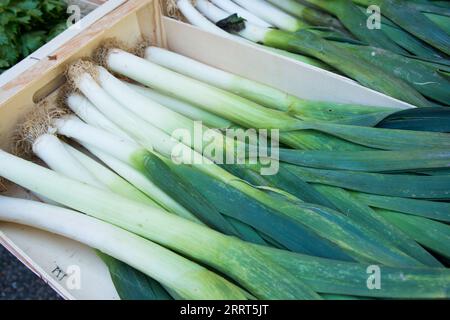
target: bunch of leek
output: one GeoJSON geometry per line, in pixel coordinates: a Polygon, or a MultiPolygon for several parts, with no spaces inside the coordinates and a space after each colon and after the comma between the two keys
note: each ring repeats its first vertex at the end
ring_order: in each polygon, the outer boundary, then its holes
{"type": "MultiPolygon", "coordinates": [[[[116,72],[121,73],[136,80],[195,104],[210,111],[246,126],[256,125],[262,127],[254,118],[248,117],[244,120],[240,120],[231,110],[227,111],[225,105],[219,107],[216,101],[226,99],[228,105],[238,106],[240,100],[236,97],[214,88],[199,83],[189,82],[181,76],[153,66],[123,52],[112,49],[105,63],[116,72]],[[156,72],[160,75],[165,74],[170,77],[170,81],[163,82],[134,72],[134,70],[146,70],[147,74],[156,72]],[[191,100],[190,90],[184,90],[188,85],[192,89],[194,85],[198,92],[205,92],[199,98],[191,100]],[[113,59],[116,54],[130,59],[125,66],[120,63],[120,59],[113,59]],[[214,92],[215,97],[224,97],[213,100],[208,98],[214,92]],[[131,63],[132,59],[136,64],[131,63]]],[[[334,187],[340,187],[361,192],[370,192],[391,197],[405,197],[447,199],[448,195],[445,187],[448,183],[445,176],[430,177],[389,175],[385,176],[364,173],[359,175],[355,172],[341,173],[333,171],[333,174],[344,176],[335,180],[324,180],[322,178],[333,179],[328,172],[298,167],[288,168],[295,176],[315,184],[327,184],[334,187]],[[377,179],[388,179],[392,185],[392,189],[386,189],[381,183],[377,192],[377,179]],[[369,179],[373,182],[367,189],[367,184],[362,184],[363,179],[369,179]],[[422,188],[427,182],[430,187],[427,191],[422,188]],[[411,189],[411,183],[417,186],[417,190],[411,189]],[[318,175],[311,179],[311,172],[318,175]]],[[[448,142],[449,137],[445,134],[437,134],[363,128],[355,126],[351,127],[331,124],[315,123],[311,128],[332,134],[338,137],[365,145],[369,148],[399,151],[398,153],[379,153],[375,151],[367,151],[382,156],[379,163],[389,172],[389,162],[382,163],[388,158],[392,159],[392,163],[399,163],[397,157],[408,157],[409,150],[414,149],[421,144],[424,149],[423,156],[427,158],[428,152],[432,158],[437,159],[438,155],[426,150],[434,147],[431,140],[439,139],[440,143],[433,148],[443,148],[448,142]],[[402,138],[400,143],[387,143],[387,137],[397,135],[402,138]],[[386,138],[381,137],[386,134],[386,138]]],[[[273,110],[261,108],[247,100],[245,104],[247,109],[242,108],[240,112],[254,115],[257,109],[259,114],[272,114],[273,110]]],[[[408,168],[408,163],[404,163],[400,170],[428,170],[424,168],[419,168],[425,164],[419,162],[408,168]]],[[[443,156],[441,164],[436,164],[435,169],[447,167],[448,161],[448,154],[439,152],[443,156]]],[[[350,154],[355,169],[358,165],[357,158],[361,159],[365,152],[350,154]]],[[[291,124],[293,120],[279,112],[279,117],[291,124]]],[[[371,171],[375,170],[376,162],[373,168],[367,168],[361,170],[371,171]]],[[[342,153],[343,161],[349,155],[342,153]]],[[[315,160],[314,153],[311,153],[311,159],[315,160]]]]}
{"type": "MultiPolygon", "coordinates": [[[[32,225],[83,241],[143,272],[175,298],[262,299],[313,299],[352,296],[398,298],[444,298],[448,296],[449,275],[439,258],[448,259],[450,254],[442,239],[450,239],[449,216],[449,192],[450,136],[444,133],[383,129],[374,127],[392,124],[399,118],[414,120],[415,111],[307,101],[266,85],[233,75],[161,49],[148,47],[145,60],[115,47],[104,46],[97,51],[96,60],[109,70],[153,88],[147,88],[119,80],[104,68],[82,59],[69,67],[67,74],[69,81],[76,91],[64,90],[61,101],[77,115],[61,116],[66,112],[47,112],[42,123],[31,121],[32,133],[23,135],[33,150],[54,172],[1,151],[0,175],[50,200],[98,219],[56,207],[45,207],[49,214],[57,216],[66,214],[86,229],[66,231],[64,222],[53,225],[39,219],[39,210],[26,210],[30,214],[13,219],[22,204],[11,199],[0,198],[0,219],[32,225]],[[180,128],[192,134],[208,130],[208,126],[220,129],[237,128],[281,129],[280,138],[287,147],[280,150],[279,174],[272,176],[261,175],[264,160],[233,165],[216,165],[224,159],[204,154],[204,149],[191,141],[175,141],[170,135],[180,128]],[[135,250],[122,254],[105,244],[110,237],[117,239],[117,231],[107,223],[120,227],[122,243],[134,237],[145,245],[134,245],[135,250]],[[366,289],[367,268],[369,264],[381,264],[385,288],[375,291],[366,289]],[[73,139],[97,157],[103,164],[47,133],[53,133],[73,139]],[[184,283],[170,281],[176,276],[175,263],[197,271],[184,283]],[[138,257],[145,246],[154,246],[152,259],[162,259],[161,264],[149,265],[138,257]],[[98,227],[103,238],[87,242],[89,232],[98,227]],[[218,275],[216,271],[233,280],[234,285],[218,275]],[[166,260],[175,265],[164,272],[166,260]],[[195,120],[203,120],[203,126],[196,127],[195,120]]],[[[224,154],[234,153],[239,141],[230,140],[220,131],[214,131],[211,146],[224,154]]],[[[40,205],[23,203],[34,209],[40,205]]]]}
{"type": "MultiPolygon", "coordinates": [[[[234,177],[206,161],[206,165],[201,166],[190,164],[197,169],[184,171],[185,166],[171,167],[177,174],[185,176],[189,180],[193,180],[188,174],[195,174],[197,181],[205,177],[202,172],[206,173],[210,180],[210,201],[224,203],[225,207],[220,208],[230,214],[234,214],[236,218],[245,220],[243,222],[249,223],[258,228],[262,227],[260,219],[246,215],[237,215],[237,210],[242,209],[243,199],[252,200],[253,206],[259,205],[259,210],[255,214],[262,214],[265,210],[272,219],[287,219],[284,223],[285,229],[291,223],[291,230],[297,230],[296,237],[315,237],[320,236],[326,238],[329,242],[320,241],[321,245],[310,246],[313,243],[301,243],[302,246],[309,245],[309,250],[313,250],[318,254],[324,254],[324,245],[329,247],[328,255],[333,254],[331,243],[337,244],[337,238],[341,242],[346,243],[346,253],[356,257],[360,255],[370,255],[377,250],[376,259],[387,259],[385,263],[394,263],[398,259],[402,260],[400,252],[396,253],[392,248],[387,250],[392,252],[382,258],[385,254],[375,248],[369,249],[367,240],[360,239],[357,245],[352,239],[357,235],[350,231],[350,224],[355,228],[367,228],[357,224],[353,221],[333,212],[334,218],[325,213],[324,208],[320,209],[296,201],[291,204],[285,203],[281,208],[274,197],[253,188],[246,184],[241,183],[234,177]],[[217,188],[225,188],[224,182],[246,196],[239,202],[224,202],[217,198],[221,193],[211,191],[217,188]],[[324,233],[325,229],[331,227],[330,223],[343,226],[342,232],[332,235],[324,233]],[[314,230],[314,234],[308,233],[297,224],[293,224],[294,220],[314,230]],[[213,186],[211,177],[216,177],[217,181],[213,186]],[[363,250],[357,248],[362,244],[366,248],[363,250]],[[302,220],[298,219],[298,214],[302,215],[302,220]],[[289,224],[289,218],[293,219],[289,224]]],[[[141,144],[154,148],[160,152],[167,155],[173,148],[169,142],[170,137],[163,134],[149,124],[145,124],[135,116],[123,112],[119,106],[113,108],[114,103],[109,99],[108,103],[97,98],[102,95],[106,98],[106,92],[102,93],[102,90],[95,83],[88,73],[75,75],[73,80],[79,89],[91,99],[95,101],[96,107],[100,108],[104,113],[124,129],[129,131],[141,144]],[[87,90],[88,87],[92,89],[97,86],[96,94],[87,90]]],[[[264,232],[271,232],[270,236],[275,235],[276,239],[292,249],[305,250],[298,247],[299,243],[294,243],[286,238],[287,234],[280,235],[272,226],[272,230],[263,229],[264,232]]],[[[80,136],[81,128],[66,129],[74,125],[67,126],[67,121],[58,125],[59,133],[81,140],[80,136]]],[[[107,89],[109,94],[121,98],[114,93],[125,90],[111,90],[113,82],[121,84],[119,80],[111,81],[109,85],[105,82],[110,76],[101,74],[105,72],[99,69],[99,81],[107,89]]],[[[151,177],[164,183],[167,178],[157,174],[163,171],[162,166],[156,166],[150,173],[151,177]]],[[[366,230],[366,237],[373,237],[372,232],[366,230]]],[[[190,155],[192,151],[180,155],[183,156],[190,155]]],[[[131,157],[124,154],[122,158],[126,159],[131,157]]],[[[128,108],[132,108],[131,104],[127,104],[128,108]]],[[[144,117],[150,123],[151,119],[144,117]]],[[[147,162],[147,169],[151,168],[147,162]]],[[[379,247],[383,240],[379,240],[379,247]]],[[[235,196],[240,195],[234,191],[235,196]]],[[[254,207],[248,209],[255,211],[254,207]]],[[[125,99],[121,102],[126,104],[125,99]]],[[[166,122],[171,120],[165,118],[166,122]]],[[[339,253],[334,249],[335,254],[339,253]]],[[[132,103],[136,107],[137,103],[132,103]]],[[[290,237],[294,236],[293,232],[290,237]]]]}
{"type": "MultiPolygon", "coordinates": [[[[244,291],[228,281],[203,267],[159,245],[113,225],[84,215],[78,212],[62,208],[31,201],[11,198],[0,196],[0,220],[18,223],[35,227],[70,238],[88,245],[122,261],[162,283],[179,296],[185,299],[246,299],[248,295],[244,291]]],[[[8,162],[11,156],[1,151],[2,161],[8,162]]],[[[60,178],[69,183],[68,179],[52,174],[56,179],[60,178]]],[[[24,161],[19,158],[14,161],[24,161]]]]}

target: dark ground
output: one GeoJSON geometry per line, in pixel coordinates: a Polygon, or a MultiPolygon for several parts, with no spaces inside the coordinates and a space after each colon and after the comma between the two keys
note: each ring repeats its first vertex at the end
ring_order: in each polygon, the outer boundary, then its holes
{"type": "Polygon", "coordinates": [[[57,300],[61,299],[58,294],[54,291],[38,277],[24,266],[21,262],[9,253],[4,247],[0,245],[0,300],[57,300]]]}

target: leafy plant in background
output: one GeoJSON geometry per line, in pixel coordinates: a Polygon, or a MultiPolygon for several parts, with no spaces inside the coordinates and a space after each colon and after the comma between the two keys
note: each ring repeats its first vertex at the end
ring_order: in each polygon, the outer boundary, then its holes
{"type": "Polygon", "coordinates": [[[6,70],[56,36],[66,28],[66,21],[67,15],[66,11],[67,5],[64,1],[58,0],[0,0],[0,73],[6,70]]]}

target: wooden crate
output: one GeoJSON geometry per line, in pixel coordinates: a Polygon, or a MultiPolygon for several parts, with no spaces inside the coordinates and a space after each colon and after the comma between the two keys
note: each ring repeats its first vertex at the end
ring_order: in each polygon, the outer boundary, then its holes
{"type": "MultiPolygon", "coordinates": [[[[151,39],[154,44],[214,66],[277,87],[302,98],[405,108],[412,106],[361,86],[345,78],[325,71],[266,51],[249,44],[238,42],[205,32],[193,26],[165,17],[161,18],[158,0],[127,0],[58,48],[54,49],[51,53],[56,59],[42,59],[6,84],[0,87],[0,147],[9,151],[13,133],[17,124],[24,115],[32,110],[36,101],[54,92],[62,84],[63,78],[62,74],[67,64],[81,57],[91,54],[102,40],[113,37],[132,44],[142,36],[151,39]]],[[[64,297],[68,299],[117,299],[118,295],[113,286],[106,267],[90,248],[70,240],[34,229],[9,223],[0,223],[0,242],[32,270],[44,279],[64,297]],[[79,266],[81,271],[81,290],[69,290],[66,283],[65,271],[72,265],[79,266]]],[[[25,191],[13,185],[8,185],[9,195],[30,197],[25,191]]]]}

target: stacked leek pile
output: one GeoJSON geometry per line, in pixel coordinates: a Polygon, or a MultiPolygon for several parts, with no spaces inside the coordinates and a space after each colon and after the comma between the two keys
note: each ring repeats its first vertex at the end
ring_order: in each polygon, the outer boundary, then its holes
{"type": "MultiPolygon", "coordinates": [[[[19,129],[17,147],[38,156],[50,169],[0,150],[0,176],[30,190],[51,205],[0,196],[0,219],[31,225],[78,240],[101,251],[123,298],[137,298],[131,294],[141,289],[140,298],[209,299],[323,299],[367,297],[384,298],[448,298],[450,285],[449,259],[450,221],[450,135],[443,130],[414,130],[414,118],[427,116],[424,112],[302,100],[279,90],[208,66],[160,48],[147,47],[140,57],[121,49],[117,43],[110,42],[97,50],[94,60],[80,60],[69,66],[67,73],[68,85],[60,94],[59,105],[50,101],[42,102],[19,129]],[[246,158],[236,164],[224,164],[225,155],[236,155],[238,148],[264,147],[265,138],[252,142],[229,138],[226,129],[279,129],[279,159],[270,151],[261,159],[246,158]],[[375,265],[380,268],[381,289],[374,290],[368,283],[371,275],[368,268],[375,265]],[[172,139],[175,132],[196,136],[199,132],[203,143],[187,139],[172,139]],[[274,160],[279,166],[276,174],[262,174],[274,160]],[[388,128],[397,125],[406,130],[388,128]]],[[[274,130],[269,150],[277,150],[274,130]]],[[[429,115],[428,123],[437,123],[436,117],[429,115]]]]}
{"type": "Polygon", "coordinates": [[[419,107],[450,106],[450,82],[448,77],[450,69],[450,6],[447,2],[392,0],[263,0],[177,0],[178,9],[190,23],[209,31],[239,40],[262,44],[280,54],[345,75],[368,87],[419,107]]]}

